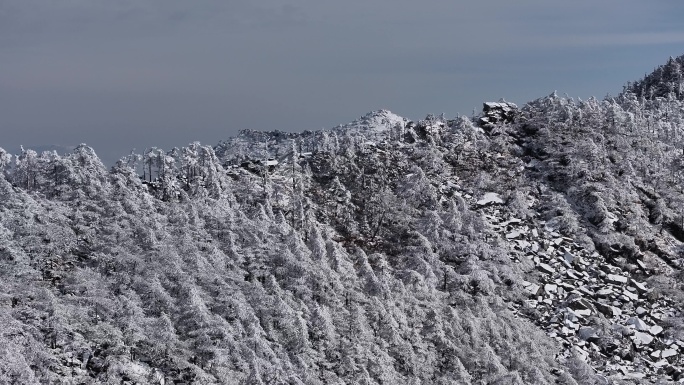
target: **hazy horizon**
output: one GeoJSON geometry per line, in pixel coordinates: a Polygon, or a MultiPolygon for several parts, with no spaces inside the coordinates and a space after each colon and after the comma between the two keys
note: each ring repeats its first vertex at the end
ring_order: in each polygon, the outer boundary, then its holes
{"type": "Polygon", "coordinates": [[[482,102],[503,98],[520,105],[553,92],[583,98],[619,93],[626,82],[636,80],[673,56],[683,55],[684,29],[678,19],[684,12],[684,4],[660,1],[646,3],[635,1],[577,2],[557,4],[537,0],[514,4],[500,0],[474,3],[435,1],[426,2],[359,2],[327,4],[306,0],[261,3],[205,1],[190,4],[181,1],[113,2],[76,0],[68,3],[28,0],[20,2],[0,1],[0,58],[4,65],[0,78],[0,146],[14,152],[22,145],[26,147],[91,145],[108,165],[135,148],[138,152],[152,146],[168,149],[197,141],[213,145],[243,129],[298,131],[331,127],[346,123],[370,111],[384,108],[411,119],[419,119],[430,113],[454,116],[480,110],[482,102]]]}

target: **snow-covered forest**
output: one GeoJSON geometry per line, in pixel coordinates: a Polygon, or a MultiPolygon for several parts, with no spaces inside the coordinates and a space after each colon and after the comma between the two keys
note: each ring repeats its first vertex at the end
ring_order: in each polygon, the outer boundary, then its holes
{"type": "Polygon", "coordinates": [[[684,329],[682,271],[684,252],[684,83],[681,58],[672,59],[642,80],[627,84],[622,94],[604,99],[577,100],[552,94],[519,107],[505,101],[486,103],[480,116],[449,118],[431,115],[415,123],[386,111],[375,111],[345,126],[299,133],[245,131],[213,147],[196,143],[172,150],[153,148],[124,157],[108,170],[89,146],[81,145],[68,155],[24,149],[19,155],[0,150],[0,381],[4,384],[582,384],[675,382],[684,377],[684,329]]]}

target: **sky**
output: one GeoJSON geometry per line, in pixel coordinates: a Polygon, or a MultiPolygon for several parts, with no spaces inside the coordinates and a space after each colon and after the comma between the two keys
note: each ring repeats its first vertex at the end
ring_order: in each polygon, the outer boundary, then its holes
{"type": "Polygon", "coordinates": [[[639,79],[672,56],[684,55],[684,2],[667,0],[607,0],[597,1],[499,0],[468,1],[456,0],[344,0],[260,0],[0,0],[0,147],[13,152],[23,147],[72,146],[86,142],[109,166],[121,156],[153,146],[169,149],[198,141],[212,146],[244,129],[297,131],[327,128],[346,123],[373,110],[386,109],[415,121],[431,113],[453,117],[481,110],[482,102],[504,98],[519,105],[554,92],[584,99],[618,94],[627,82],[639,79]]]}

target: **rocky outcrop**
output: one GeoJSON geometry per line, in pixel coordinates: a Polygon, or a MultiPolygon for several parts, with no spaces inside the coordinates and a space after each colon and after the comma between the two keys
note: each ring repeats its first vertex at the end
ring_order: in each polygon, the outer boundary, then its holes
{"type": "Polygon", "coordinates": [[[494,127],[494,125],[504,123],[510,123],[514,122],[519,108],[513,103],[502,101],[499,102],[485,102],[483,105],[483,113],[479,120],[479,125],[486,129],[490,129],[494,127]]]}

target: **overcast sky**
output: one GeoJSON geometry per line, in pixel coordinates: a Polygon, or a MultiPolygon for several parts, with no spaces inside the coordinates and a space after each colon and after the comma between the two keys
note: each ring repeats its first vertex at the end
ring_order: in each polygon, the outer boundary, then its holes
{"type": "Polygon", "coordinates": [[[412,119],[422,119],[427,113],[470,114],[484,102],[503,98],[521,104],[556,91],[575,97],[599,97],[620,92],[627,81],[636,80],[672,56],[684,55],[684,2],[665,0],[607,0],[597,1],[499,0],[471,1],[437,0],[365,0],[361,1],[285,0],[0,0],[0,147],[14,151],[20,144],[29,147],[88,143],[109,164],[134,148],[139,152],[150,145],[168,149],[195,141],[213,145],[244,128],[294,131],[330,127],[350,121],[370,111],[383,108],[412,119]]]}

